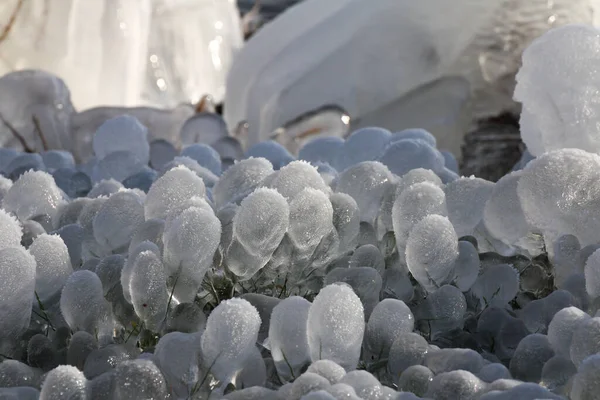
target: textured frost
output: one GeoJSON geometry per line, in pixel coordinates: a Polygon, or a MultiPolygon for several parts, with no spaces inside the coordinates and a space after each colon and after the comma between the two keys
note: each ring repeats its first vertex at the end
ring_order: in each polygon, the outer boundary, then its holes
{"type": "Polygon", "coordinates": [[[349,286],[341,284],[332,284],[322,289],[315,299],[309,311],[307,326],[310,354],[313,361],[328,359],[337,363],[347,371],[354,370],[358,364],[365,326],[363,307],[360,300],[349,286]]]}
{"type": "Polygon", "coordinates": [[[129,283],[129,290],[132,304],[136,313],[145,324],[148,329],[155,332],[159,331],[160,326],[166,315],[169,298],[166,285],[166,273],[163,265],[159,257],[152,251],[146,250],[138,255],[135,260],[130,276],[129,283]]]}
{"type": "Polygon", "coordinates": [[[494,183],[478,178],[473,177],[467,178],[463,177],[446,185],[444,189],[446,196],[446,202],[448,209],[448,216],[453,225],[459,237],[471,234],[483,217],[484,208],[494,189],[494,183]]]}
{"type": "Polygon", "coordinates": [[[206,329],[202,335],[201,344],[204,366],[210,369],[217,379],[222,379],[232,378],[254,347],[256,342],[261,321],[258,311],[248,301],[241,299],[232,299],[221,302],[212,312],[207,321],[206,329]]]}
{"type": "Polygon", "coordinates": [[[263,158],[249,158],[236,163],[227,169],[223,174],[213,189],[213,197],[217,208],[221,208],[228,203],[237,201],[250,193],[268,176],[273,173],[273,168],[271,163],[267,160],[263,158]]]}
{"type": "Polygon", "coordinates": [[[429,215],[424,218],[412,229],[406,245],[406,259],[409,270],[418,282],[428,291],[432,292],[451,278],[455,260],[458,256],[458,238],[449,220],[445,217],[438,215],[429,215]]]}
{"type": "Polygon", "coordinates": [[[108,251],[127,249],[132,236],[139,226],[144,222],[144,206],[138,195],[126,189],[112,195],[102,206],[96,215],[92,223],[94,235],[98,243],[108,251]]]}
{"type": "Polygon", "coordinates": [[[43,234],[35,238],[29,249],[30,253],[33,255],[36,261],[36,291],[42,303],[48,300],[54,294],[61,289],[68,278],[73,271],[71,264],[68,248],[61,237],[57,235],[51,235],[43,234]]]}
{"type": "Polygon", "coordinates": [[[88,400],[88,382],[83,373],[75,367],[71,366],[62,365],[49,372],[42,385],[40,396],[40,400],[61,400],[66,398],[74,400],[88,400]]]}
{"type": "Polygon", "coordinates": [[[28,171],[23,174],[11,187],[3,199],[2,205],[5,210],[13,213],[22,221],[43,214],[53,217],[56,212],[59,205],[62,201],[62,194],[51,175],[42,171],[28,171]]]}

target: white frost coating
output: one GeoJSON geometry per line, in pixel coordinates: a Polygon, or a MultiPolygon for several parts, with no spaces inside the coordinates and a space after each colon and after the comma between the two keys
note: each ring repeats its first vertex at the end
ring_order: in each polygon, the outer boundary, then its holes
{"type": "Polygon", "coordinates": [[[48,373],[43,382],[40,395],[40,400],[58,400],[67,398],[74,400],[87,400],[89,394],[88,381],[82,372],[74,366],[61,365],[48,373]]]}
{"type": "Polygon", "coordinates": [[[458,256],[458,238],[448,218],[436,214],[427,216],[414,226],[409,236],[406,246],[406,260],[408,268],[417,281],[429,292],[433,292],[451,278],[455,261],[458,256]]]}
{"type": "Polygon", "coordinates": [[[310,188],[306,188],[297,195],[290,203],[290,223],[288,234],[293,244],[302,252],[312,253],[319,244],[324,236],[333,230],[333,208],[329,199],[326,194],[318,190],[310,188]]]}
{"type": "Polygon", "coordinates": [[[309,312],[307,325],[310,354],[313,361],[324,359],[332,360],[348,371],[354,370],[358,364],[365,326],[363,306],[360,300],[350,287],[344,284],[331,284],[322,289],[314,300],[309,312]]]}
{"type": "Polygon", "coordinates": [[[28,171],[23,174],[11,187],[3,199],[2,206],[6,211],[14,213],[21,222],[41,214],[46,214],[53,218],[62,200],[62,194],[51,175],[42,171],[28,171]]]}
{"type": "Polygon", "coordinates": [[[219,180],[213,188],[213,198],[218,209],[249,194],[266,178],[273,173],[273,166],[269,161],[263,158],[249,158],[236,163],[224,172],[219,180]]]}
{"type": "Polygon", "coordinates": [[[145,324],[147,328],[153,331],[159,331],[161,322],[165,319],[169,297],[166,285],[166,274],[165,269],[158,255],[148,249],[139,254],[136,258],[130,273],[129,286],[130,299],[136,313],[145,324]]]}
{"type": "Polygon", "coordinates": [[[299,160],[293,161],[279,170],[274,176],[272,180],[268,182],[267,187],[275,189],[289,201],[303,189],[308,187],[323,191],[325,193],[329,193],[330,190],[323,180],[317,169],[306,161],[299,160]]]}
{"type": "Polygon", "coordinates": [[[204,197],[206,189],[203,180],[197,176],[194,172],[183,166],[178,166],[166,172],[163,176],[153,183],[148,192],[145,203],[145,219],[155,218],[164,219],[171,211],[195,196],[204,197]]]}
{"type": "Polygon", "coordinates": [[[270,255],[277,247],[281,241],[289,225],[289,206],[285,199],[277,190],[264,188],[259,188],[243,200],[233,219],[233,236],[253,254],[270,255]]]}
{"type": "Polygon", "coordinates": [[[586,286],[586,290],[588,294],[592,299],[600,297],[600,250],[596,250],[586,261],[584,270],[586,286]]]}
{"type": "Polygon", "coordinates": [[[255,346],[261,321],[258,311],[246,300],[235,298],[221,302],[212,312],[207,319],[206,329],[202,335],[201,344],[204,366],[210,369],[217,379],[224,380],[232,377],[241,368],[243,363],[255,346]]]}
{"type": "Polygon", "coordinates": [[[36,261],[36,292],[43,304],[46,301],[54,294],[61,289],[70,275],[73,271],[69,254],[68,249],[61,237],[57,235],[43,234],[35,238],[29,249],[30,253],[33,255],[36,261]]]}
{"type": "Polygon", "coordinates": [[[141,224],[144,222],[144,206],[137,194],[130,190],[123,190],[110,196],[97,213],[92,223],[95,240],[108,251],[113,251],[121,249],[127,249],[133,235],[141,224]]]}
{"type": "Polygon", "coordinates": [[[34,257],[23,248],[19,247],[0,249],[0,302],[3,306],[0,310],[0,320],[1,324],[0,335],[0,349],[10,351],[11,342],[15,340],[29,324],[34,296],[35,285],[36,263],[34,257]]]}
{"type": "Polygon", "coordinates": [[[21,241],[21,237],[23,233],[21,224],[15,217],[0,208],[0,249],[10,247],[18,247],[21,241]]]}
{"type": "Polygon", "coordinates": [[[536,40],[523,52],[523,64],[516,77],[518,82],[514,92],[515,99],[523,104],[523,113],[521,117],[521,134],[531,154],[538,156],[545,152],[565,148],[577,148],[596,153],[600,151],[600,114],[596,111],[598,103],[596,89],[600,82],[600,74],[595,66],[600,60],[600,31],[592,26],[571,25],[551,30],[536,40]]]}
{"type": "Polygon", "coordinates": [[[582,247],[597,242],[597,234],[600,229],[600,176],[600,156],[577,149],[562,149],[547,153],[528,163],[518,183],[517,191],[525,217],[532,225],[541,230],[561,234],[572,234],[578,238],[582,247]]]}
{"type": "Polygon", "coordinates": [[[198,208],[192,207],[183,212],[166,227],[163,236],[164,249],[163,260],[168,275],[178,276],[176,285],[173,290],[173,297],[180,302],[192,302],[201,284],[204,276],[212,263],[214,254],[220,242],[221,234],[221,224],[218,218],[210,211],[198,208]]]}

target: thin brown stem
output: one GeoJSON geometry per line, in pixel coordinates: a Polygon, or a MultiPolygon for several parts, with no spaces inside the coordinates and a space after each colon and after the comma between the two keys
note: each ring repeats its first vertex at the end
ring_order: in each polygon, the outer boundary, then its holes
{"type": "Polygon", "coordinates": [[[16,5],[12,12],[7,24],[4,28],[0,33],[0,43],[7,39],[16,21],[18,15],[21,10],[25,0],[18,0],[16,5]]]}
{"type": "Polygon", "coordinates": [[[38,118],[34,115],[32,115],[32,118],[36,133],[37,133],[42,143],[43,150],[46,151],[50,148],[49,147],[47,141],[43,132],[38,118]]]}
{"type": "Polygon", "coordinates": [[[9,130],[13,135],[21,144],[25,152],[31,153],[35,152],[28,145],[24,137],[3,117],[1,113],[0,116],[0,122],[2,122],[9,130]]]}

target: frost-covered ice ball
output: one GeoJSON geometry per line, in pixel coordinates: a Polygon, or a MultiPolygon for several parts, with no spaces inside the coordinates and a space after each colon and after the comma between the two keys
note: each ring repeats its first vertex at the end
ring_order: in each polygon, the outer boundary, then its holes
{"type": "Polygon", "coordinates": [[[326,163],[334,166],[336,158],[343,148],[345,143],[344,139],[337,137],[319,137],[321,138],[316,138],[306,143],[300,150],[297,158],[303,160],[313,163],[313,164],[319,162],[326,163]]]}
{"type": "Polygon", "coordinates": [[[414,317],[411,311],[403,301],[395,299],[387,299],[383,300],[375,306],[366,326],[364,344],[364,349],[369,359],[374,360],[381,358],[385,358],[389,352],[396,337],[404,333],[412,332],[414,325],[414,317]]]}
{"type": "Polygon", "coordinates": [[[596,354],[585,359],[580,366],[573,380],[570,395],[571,400],[592,400],[597,397],[600,392],[600,354],[596,354]]]}
{"type": "Polygon", "coordinates": [[[443,190],[432,182],[420,182],[412,185],[398,194],[392,208],[392,224],[397,243],[401,246],[405,246],[412,228],[425,217],[429,215],[438,215],[447,216],[447,211],[446,198],[443,190]]]}
{"type": "Polygon", "coordinates": [[[313,361],[328,359],[336,362],[347,371],[354,370],[358,364],[365,326],[363,306],[360,300],[350,287],[344,284],[332,284],[323,288],[314,300],[309,312],[307,325],[310,354],[313,361]]]}
{"type": "Polygon", "coordinates": [[[445,283],[451,278],[455,261],[458,256],[458,238],[448,218],[438,215],[428,215],[415,225],[409,236],[406,247],[406,259],[409,270],[415,278],[427,291],[432,292],[445,283]]]}
{"type": "Polygon", "coordinates": [[[586,285],[586,290],[588,294],[592,299],[600,297],[600,250],[596,250],[586,261],[584,270],[586,285]]]}
{"type": "Polygon", "coordinates": [[[444,189],[446,197],[446,202],[448,210],[448,216],[454,227],[459,237],[465,236],[471,234],[483,217],[484,209],[494,189],[494,183],[483,179],[472,177],[463,177],[447,184],[444,189]]]}
{"type": "Polygon", "coordinates": [[[379,159],[384,152],[390,141],[391,137],[391,133],[385,129],[373,127],[369,127],[360,129],[352,133],[346,140],[333,165],[340,172],[351,166],[358,164],[364,161],[373,161],[379,159]]]}
{"type": "Polygon", "coordinates": [[[201,166],[208,169],[214,174],[218,176],[222,173],[221,160],[219,153],[211,147],[205,144],[197,143],[192,145],[185,147],[180,154],[182,156],[188,157],[196,161],[201,166]]]}
{"type": "Polygon", "coordinates": [[[68,325],[73,331],[84,330],[91,334],[106,333],[111,328],[109,320],[110,316],[110,307],[104,297],[102,283],[95,273],[87,270],[79,270],[71,274],[67,280],[62,290],[60,301],[60,310],[68,325]]]}
{"type": "Polygon", "coordinates": [[[315,167],[307,162],[299,160],[300,161],[293,161],[276,172],[266,185],[267,186],[275,189],[290,202],[299,192],[306,188],[312,188],[327,193],[330,191],[315,167]]]}
{"type": "Polygon", "coordinates": [[[333,226],[333,208],[329,199],[326,194],[319,190],[310,188],[306,188],[296,195],[290,203],[290,223],[288,234],[294,246],[304,252],[312,252],[321,241],[322,238],[332,230],[333,226]]]}
{"type": "Polygon", "coordinates": [[[154,332],[159,331],[160,325],[164,319],[167,313],[167,306],[169,299],[169,295],[166,284],[167,275],[163,264],[158,255],[151,251],[147,250],[139,254],[136,258],[130,274],[129,285],[129,291],[131,298],[131,302],[136,313],[145,324],[147,328],[154,332]]]}
{"type": "Polygon", "coordinates": [[[71,366],[62,365],[49,372],[43,382],[40,395],[40,400],[60,400],[68,398],[74,400],[87,400],[89,397],[89,385],[88,381],[82,372],[75,367],[71,366]]]}
{"type": "Polygon", "coordinates": [[[144,204],[142,199],[133,191],[124,189],[110,196],[97,213],[92,223],[94,236],[98,243],[108,251],[113,251],[123,249],[127,249],[131,238],[138,228],[144,221],[144,204]]]}
{"type": "Polygon", "coordinates": [[[261,157],[265,158],[271,162],[275,170],[278,170],[293,161],[294,161],[294,157],[290,154],[288,150],[280,144],[272,140],[269,140],[260,142],[253,145],[245,152],[245,158],[254,157],[261,157]]]}
{"type": "Polygon", "coordinates": [[[21,242],[21,238],[23,234],[22,227],[19,221],[13,216],[0,207],[0,249],[4,248],[13,247],[18,247],[21,242]]]}
{"type": "Polygon", "coordinates": [[[376,161],[366,161],[351,166],[338,176],[335,188],[335,192],[345,193],[353,197],[357,203],[361,213],[361,220],[373,224],[376,218],[382,203],[383,197],[388,187],[394,180],[393,174],[389,171],[387,167],[381,163],[376,161]]]}
{"type": "Polygon", "coordinates": [[[217,379],[224,380],[231,378],[241,368],[243,363],[255,346],[261,321],[258,311],[247,300],[233,298],[220,303],[209,316],[205,330],[202,335],[201,344],[204,366],[210,369],[217,379]]]}
{"type": "Polygon", "coordinates": [[[495,238],[506,244],[511,245],[518,243],[521,239],[526,237],[532,229],[525,217],[517,191],[518,183],[523,174],[523,171],[516,171],[502,177],[495,185],[491,195],[485,204],[483,215],[483,222],[488,232],[495,238]]]}
{"type": "Polygon", "coordinates": [[[230,202],[235,202],[246,196],[250,193],[266,178],[274,172],[272,164],[267,160],[263,158],[250,158],[238,162],[227,169],[221,176],[219,180],[214,187],[212,193],[217,209],[221,208],[230,202]]]}
{"type": "Polygon", "coordinates": [[[11,187],[3,199],[2,206],[6,211],[14,213],[21,221],[43,214],[53,217],[57,210],[63,199],[61,191],[57,186],[52,176],[45,172],[41,171],[30,171],[24,173],[11,187]]]}
{"type": "Polygon", "coordinates": [[[5,248],[0,250],[0,305],[0,321],[1,325],[0,338],[0,349],[10,353],[12,345],[16,342],[22,332],[29,324],[34,296],[36,268],[35,258],[21,246],[5,248]]]}
{"type": "Polygon", "coordinates": [[[57,235],[42,234],[33,240],[29,250],[36,260],[36,292],[42,302],[43,303],[62,288],[68,278],[73,271],[71,264],[68,248],[61,237],[57,235]]]}
{"type": "Polygon", "coordinates": [[[575,307],[567,307],[557,312],[552,319],[548,327],[548,339],[553,348],[555,353],[566,357],[570,357],[570,349],[574,332],[580,323],[590,318],[588,314],[581,310],[575,307]]]}
{"type": "Polygon", "coordinates": [[[283,381],[291,381],[295,378],[301,375],[302,368],[311,361],[307,332],[307,323],[309,311],[312,303],[301,297],[293,296],[285,299],[275,306],[272,312],[269,327],[269,343],[273,360],[279,376],[283,381]]]}
{"type": "Polygon", "coordinates": [[[578,323],[572,337],[570,351],[571,360],[578,368],[588,356],[595,354],[600,353],[600,317],[596,317],[585,319],[579,323],[578,323]]]}
{"type": "Polygon", "coordinates": [[[387,166],[392,173],[401,176],[413,169],[420,168],[428,169],[437,172],[444,170],[444,166],[445,160],[443,156],[436,148],[431,146],[423,140],[417,139],[402,139],[390,144],[379,159],[380,162],[387,166]]]}
{"type": "Polygon", "coordinates": [[[600,113],[598,109],[597,88],[600,83],[600,74],[596,68],[600,55],[600,31],[591,26],[570,25],[551,30],[535,40],[524,52],[522,66],[516,76],[517,84],[515,89],[514,98],[523,104],[523,112],[521,119],[521,135],[531,154],[538,156],[545,152],[565,148],[577,148],[596,153],[600,151],[600,134],[598,130],[600,123],[600,113]]]}
{"type": "Polygon", "coordinates": [[[156,365],[151,360],[137,359],[135,360],[129,360],[119,363],[116,368],[115,379],[115,397],[118,399],[159,399],[168,398],[168,390],[163,375],[156,365]]]}
{"type": "Polygon", "coordinates": [[[190,207],[184,211],[166,227],[163,236],[164,249],[163,259],[169,275],[178,276],[176,285],[173,290],[173,297],[180,302],[192,302],[208,269],[212,263],[215,252],[219,246],[221,235],[221,223],[212,211],[194,207],[190,207]]]}
{"type": "Polygon", "coordinates": [[[179,166],[168,171],[153,184],[148,192],[144,206],[145,210],[145,218],[150,219],[157,218],[162,219],[166,218],[171,211],[180,206],[194,196],[204,197],[206,190],[203,180],[187,168],[183,166],[179,166]]]}
{"type": "Polygon", "coordinates": [[[94,152],[98,160],[102,160],[110,154],[123,151],[132,153],[144,165],[148,164],[150,155],[150,146],[147,139],[148,131],[137,119],[129,115],[123,115],[105,121],[97,130],[93,137],[93,146],[94,152]]]}
{"type": "Polygon", "coordinates": [[[556,232],[562,234],[572,234],[577,237],[583,246],[597,242],[600,228],[600,165],[600,156],[577,149],[563,149],[546,153],[532,161],[525,167],[517,186],[517,191],[526,219],[534,226],[543,231],[556,232]]]}

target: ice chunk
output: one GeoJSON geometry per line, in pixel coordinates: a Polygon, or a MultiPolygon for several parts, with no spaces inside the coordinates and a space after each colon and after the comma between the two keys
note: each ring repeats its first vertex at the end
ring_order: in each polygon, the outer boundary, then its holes
{"type": "Polygon", "coordinates": [[[138,360],[128,360],[118,364],[116,367],[115,382],[115,397],[121,399],[168,398],[168,392],[164,377],[156,365],[151,360],[136,359],[138,360]]]}
{"type": "Polygon", "coordinates": [[[444,170],[444,156],[436,149],[423,140],[417,139],[403,139],[394,142],[388,146],[383,154],[379,159],[380,162],[387,166],[392,173],[401,176],[413,169],[420,168],[428,169],[436,172],[444,170]]]}
{"type": "Polygon", "coordinates": [[[568,357],[554,356],[545,363],[542,371],[541,382],[546,387],[556,392],[564,390],[564,387],[577,372],[576,368],[568,357]]]}
{"type": "Polygon", "coordinates": [[[356,202],[351,196],[344,193],[334,193],[329,197],[333,208],[333,224],[338,234],[340,240],[339,247],[339,253],[343,254],[357,247],[360,227],[360,216],[358,206],[356,202]]]}
{"type": "Polygon", "coordinates": [[[262,356],[261,352],[258,347],[255,346],[250,352],[248,356],[243,363],[240,371],[237,375],[234,381],[235,387],[245,388],[252,387],[260,387],[265,386],[267,378],[267,371],[265,361],[262,356]]]}
{"type": "Polygon", "coordinates": [[[383,397],[383,391],[382,384],[369,372],[362,370],[355,370],[349,372],[341,379],[340,383],[347,384],[354,388],[356,395],[365,400],[376,400],[383,397]]]}
{"type": "Polygon", "coordinates": [[[258,270],[249,267],[254,266],[262,268],[266,263],[281,241],[289,226],[289,207],[284,197],[275,190],[264,188],[259,188],[243,200],[233,220],[233,239],[239,243],[250,256],[260,258],[258,264],[250,263],[245,259],[229,260],[229,267],[236,275],[247,277],[254,275],[258,270]]]}
{"type": "Polygon", "coordinates": [[[465,400],[474,398],[486,388],[486,384],[470,372],[462,370],[458,370],[438,374],[432,381],[425,396],[441,400],[465,400]]]}
{"type": "Polygon", "coordinates": [[[377,361],[385,357],[389,353],[396,338],[401,334],[411,332],[414,328],[414,317],[411,311],[403,301],[389,298],[383,300],[375,306],[368,320],[365,332],[364,346],[365,356],[369,361],[377,361]]]}
{"type": "Polygon", "coordinates": [[[600,250],[596,250],[586,261],[584,270],[586,281],[586,290],[588,294],[591,298],[595,298],[600,297],[600,250]]]}
{"type": "Polygon", "coordinates": [[[200,377],[200,348],[198,335],[179,332],[171,332],[161,337],[155,349],[154,356],[157,364],[161,370],[167,383],[172,390],[173,394],[184,398],[192,392],[194,386],[200,377]]]}
{"type": "Polygon", "coordinates": [[[69,254],[68,249],[61,237],[57,235],[51,235],[43,234],[34,239],[29,249],[30,253],[33,255],[36,261],[36,292],[43,304],[57,292],[60,291],[68,278],[73,271],[69,254]]]}
{"type": "Polygon", "coordinates": [[[322,191],[328,195],[329,189],[315,167],[304,161],[299,161],[293,161],[284,167],[278,172],[273,175],[273,179],[269,181],[266,185],[277,190],[283,196],[290,201],[305,188],[311,188],[322,191]]]}
{"type": "Polygon", "coordinates": [[[227,381],[241,368],[243,363],[255,346],[261,321],[257,310],[248,302],[242,299],[230,299],[222,302],[213,310],[208,319],[206,329],[202,335],[201,344],[204,366],[210,369],[216,378],[222,381],[227,381]]]}
{"type": "Polygon", "coordinates": [[[62,314],[69,326],[73,331],[84,330],[91,334],[104,335],[112,335],[112,328],[110,318],[110,308],[104,297],[102,283],[96,274],[90,271],[84,270],[79,270],[71,274],[64,285],[61,295],[60,302],[60,309],[62,314]]]}
{"type": "Polygon", "coordinates": [[[365,317],[368,319],[371,313],[379,301],[379,296],[382,286],[382,279],[380,274],[374,269],[370,267],[358,267],[354,268],[335,268],[330,271],[325,278],[324,285],[340,282],[350,285],[363,304],[365,317]]]}
{"type": "Polygon", "coordinates": [[[315,299],[309,311],[307,326],[310,352],[312,360],[328,359],[336,362],[347,371],[354,370],[358,364],[365,326],[363,307],[360,300],[349,286],[341,284],[331,284],[322,289],[315,299]]]}
{"type": "Polygon", "coordinates": [[[391,138],[391,134],[388,130],[374,127],[360,129],[354,132],[347,138],[338,156],[333,165],[338,171],[343,171],[347,168],[365,161],[374,161],[379,159],[383,154],[389,143],[391,138]]]}
{"type": "Polygon", "coordinates": [[[532,229],[525,217],[520,200],[517,194],[517,185],[523,174],[523,171],[516,171],[502,177],[495,185],[491,196],[486,203],[484,208],[483,221],[485,227],[492,236],[506,244],[511,245],[519,243],[524,238],[526,238],[532,229]]]}
{"type": "Polygon", "coordinates": [[[456,286],[444,285],[428,296],[415,310],[417,319],[428,321],[431,339],[436,339],[445,333],[457,329],[462,329],[464,324],[465,315],[467,310],[467,303],[463,294],[456,286]]]}
{"type": "Polygon", "coordinates": [[[429,215],[438,215],[447,216],[447,211],[446,198],[443,190],[434,184],[429,182],[421,182],[412,185],[401,192],[397,197],[393,204],[392,211],[392,223],[396,240],[399,246],[404,247],[414,226],[418,223],[425,217],[429,215]]]}
{"type": "Polygon", "coordinates": [[[166,274],[165,269],[159,257],[153,252],[147,250],[137,255],[130,275],[129,284],[129,290],[132,304],[136,313],[145,324],[148,329],[154,332],[158,332],[167,312],[167,308],[169,300],[169,296],[166,285],[166,274]]]}
{"type": "Polygon", "coordinates": [[[206,144],[201,143],[197,143],[188,146],[183,149],[180,155],[192,158],[194,160],[201,166],[205,167],[217,176],[221,174],[221,159],[219,153],[211,147],[206,144]]]}
{"type": "Polygon", "coordinates": [[[121,183],[114,179],[110,178],[108,179],[104,179],[96,183],[92,188],[87,195],[90,198],[98,198],[104,196],[108,197],[112,194],[117,192],[124,187],[121,183]]]}
{"type": "Polygon", "coordinates": [[[548,360],[554,356],[554,353],[546,335],[538,334],[531,334],[521,340],[511,360],[509,368],[512,376],[517,379],[529,382],[539,382],[541,379],[543,366],[548,360]]]}
{"type": "Polygon", "coordinates": [[[168,318],[166,322],[166,330],[169,332],[178,332],[191,333],[203,331],[206,324],[206,317],[200,307],[194,303],[180,303],[168,313],[168,318]]]}
{"type": "Polygon", "coordinates": [[[10,214],[0,208],[0,249],[11,247],[18,247],[21,242],[21,238],[23,234],[22,227],[18,220],[10,214]]]}
{"type": "Polygon", "coordinates": [[[339,382],[345,376],[346,372],[341,366],[334,362],[330,360],[317,360],[311,364],[308,368],[306,372],[315,373],[324,377],[333,385],[339,382]]]}
{"type": "Polygon", "coordinates": [[[213,257],[220,242],[221,234],[221,224],[218,218],[210,211],[203,209],[192,207],[184,211],[166,227],[163,236],[164,249],[163,260],[168,276],[178,277],[173,291],[173,297],[179,302],[188,302],[193,301],[207,271],[213,261],[213,257]]]}
{"type": "Polygon", "coordinates": [[[198,162],[191,158],[186,156],[178,156],[171,161],[164,165],[158,176],[160,178],[167,172],[172,169],[179,166],[183,166],[194,172],[196,175],[202,179],[207,187],[213,187],[214,185],[218,181],[219,177],[211,172],[210,170],[200,165],[198,162]]]}
{"type": "Polygon", "coordinates": [[[579,367],[585,359],[589,356],[600,352],[600,343],[597,339],[600,335],[600,318],[598,317],[585,319],[576,325],[577,326],[573,333],[570,350],[570,356],[572,361],[576,367],[579,367]]]}
{"type": "Polygon", "coordinates": [[[213,197],[218,210],[230,202],[235,201],[244,197],[250,193],[268,176],[273,173],[272,165],[268,160],[261,158],[251,158],[236,163],[225,171],[213,189],[213,197]]]}
{"type": "Polygon", "coordinates": [[[490,305],[502,307],[511,301],[517,294],[519,290],[519,276],[518,272],[513,266],[506,264],[492,265],[483,270],[471,288],[474,295],[479,298],[482,306],[485,307],[490,305]]]}
{"type": "Polygon", "coordinates": [[[600,389],[600,382],[599,378],[600,374],[600,353],[586,358],[580,366],[573,380],[573,381],[570,393],[570,398],[573,400],[581,400],[592,399],[597,396],[600,389]]]}
{"type": "Polygon", "coordinates": [[[51,175],[41,171],[25,172],[11,187],[3,199],[2,205],[5,210],[13,213],[22,221],[26,220],[41,214],[45,214],[53,217],[58,207],[62,203],[63,199],[60,189],[56,185],[51,175]]]}
{"type": "Polygon", "coordinates": [[[83,373],[75,367],[63,365],[54,369],[47,374],[42,385],[40,396],[40,400],[56,400],[68,398],[75,400],[88,400],[88,387],[89,383],[83,373]]]}
{"type": "Polygon", "coordinates": [[[70,152],[63,150],[50,150],[41,153],[41,157],[48,172],[52,173],[54,171],[58,169],[65,168],[71,168],[75,167],[75,161],[72,154],[70,152]]]}
{"type": "Polygon", "coordinates": [[[390,143],[394,143],[401,140],[410,139],[416,139],[421,140],[425,142],[430,146],[434,148],[437,147],[437,139],[431,133],[424,129],[406,129],[401,131],[393,133],[391,137],[390,143]]]}
{"type": "Polygon", "coordinates": [[[376,161],[367,161],[353,165],[341,173],[337,180],[335,191],[348,194],[353,197],[357,203],[361,213],[361,220],[373,224],[378,214],[383,198],[388,186],[392,184],[394,178],[390,171],[382,164],[376,161]]]}
{"type": "Polygon", "coordinates": [[[567,307],[556,313],[552,319],[548,328],[548,339],[556,354],[569,357],[570,353],[570,349],[574,332],[580,323],[590,318],[588,314],[581,310],[575,307],[567,307]]]}
{"type": "Polygon", "coordinates": [[[543,231],[557,232],[563,234],[572,234],[577,237],[583,246],[597,242],[597,233],[600,228],[600,217],[594,211],[600,207],[600,199],[589,194],[600,189],[600,156],[577,149],[564,149],[546,153],[530,162],[524,170],[518,185],[517,192],[526,218],[535,227],[543,231]]]}
{"type": "Polygon", "coordinates": [[[92,188],[92,181],[90,177],[84,173],[71,168],[63,168],[53,171],[53,177],[58,187],[65,192],[65,194],[71,198],[75,198],[87,195],[92,188]]]}
{"type": "Polygon", "coordinates": [[[327,163],[334,166],[338,156],[343,149],[345,142],[342,138],[334,137],[323,137],[321,138],[317,138],[306,143],[300,150],[298,155],[298,159],[304,160],[314,164],[318,162],[327,163]]]}
{"type": "Polygon", "coordinates": [[[441,349],[431,349],[425,354],[423,364],[433,371],[436,375],[442,373],[457,370],[463,370],[475,373],[481,370],[484,364],[482,356],[472,349],[453,348],[441,349]]]}
{"type": "Polygon", "coordinates": [[[185,167],[176,167],[168,171],[153,184],[148,192],[144,206],[146,219],[151,219],[155,218],[164,219],[171,211],[190,199],[195,196],[204,197],[205,191],[205,185],[201,178],[185,167]]]}
{"type": "Polygon", "coordinates": [[[127,249],[131,238],[138,228],[144,221],[144,205],[142,200],[135,193],[130,190],[123,190],[110,196],[97,213],[92,223],[94,236],[98,243],[105,248],[108,252],[127,249]]]}
{"type": "Polygon", "coordinates": [[[98,348],[97,341],[93,335],[84,331],[79,331],[74,333],[69,342],[69,346],[67,352],[67,363],[76,367],[80,370],[83,370],[86,359],[92,351],[98,348]]]}
{"type": "Polygon", "coordinates": [[[507,367],[500,363],[491,363],[484,366],[477,374],[478,377],[485,382],[491,383],[499,379],[511,379],[512,377],[507,367]]]}
{"type": "Polygon", "coordinates": [[[269,344],[278,375],[283,382],[289,382],[300,376],[303,368],[311,360],[307,334],[307,323],[309,311],[312,303],[301,297],[293,296],[284,300],[273,309],[269,330],[269,344]]]}
{"type": "Polygon", "coordinates": [[[117,152],[127,152],[133,154],[141,164],[148,164],[150,149],[148,141],[148,131],[146,127],[139,122],[135,117],[125,114],[105,121],[97,130],[93,138],[93,146],[94,152],[98,160],[102,160],[110,154],[117,152]]]}
{"type": "Polygon", "coordinates": [[[600,138],[595,132],[598,121],[598,114],[588,111],[595,108],[595,103],[592,88],[599,79],[594,69],[587,68],[595,59],[594,55],[598,52],[600,31],[591,26],[571,25],[551,30],[534,41],[523,53],[523,64],[516,77],[517,81],[514,97],[523,104],[524,111],[521,117],[521,130],[523,139],[532,155],[539,156],[545,152],[565,148],[577,148],[596,153],[600,148],[597,143],[600,138]],[[538,85],[550,83],[551,90],[541,91],[538,85]]]}
{"type": "Polygon", "coordinates": [[[142,171],[146,163],[140,160],[137,155],[129,151],[116,151],[109,154],[98,162],[97,168],[94,175],[94,179],[114,179],[121,182],[130,176],[142,171]]]}
{"type": "Polygon", "coordinates": [[[463,177],[446,185],[444,189],[446,196],[446,202],[448,209],[448,216],[454,227],[459,237],[470,235],[483,217],[484,209],[494,189],[494,183],[483,179],[472,177],[467,178],[463,177]]]}
{"type": "Polygon", "coordinates": [[[323,237],[333,230],[333,209],[330,201],[326,194],[319,190],[307,188],[297,194],[290,203],[290,223],[288,234],[293,244],[303,253],[311,254],[321,241],[323,237]]]}
{"type": "Polygon", "coordinates": [[[415,225],[409,236],[406,247],[406,259],[409,270],[415,278],[427,291],[432,292],[450,279],[453,272],[454,263],[458,255],[458,239],[450,221],[445,217],[438,215],[429,215],[422,219],[419,223],[415,225]]]}
{"type": "Polygon", "coordinates": [[[149,146],[150,146],[149,155],[150,159],[149,162],[151,167],[156,170],[161,170],[164,166],[166,164],[175,158],[179,153],[171,143],[166,140],[162,139],[158,139],[151,142],[149,146]]]}
{"type": "Polygon", "coordinates": [[[474,245],[470,242],[462,240],[458,242],[458,247],[459,255],[455,262],[454,271],[455,275],[454,284],[463,292],[467,292],[473,285],[478,277],[480,269],[480,262],[478,252],[474,245]]]}
{"type": "Polygon", "coordinates": [[[289,151],[280,144],[272,140],[268,140],[255,144],[248,149],[245,154],[245,158],[255,157],[262,157],[268,160],[272,163],[275,170],[279,170],[284,166],[295,160],[294,157],[289,152],[289,151]]]}
{"type": "Polygon", "coordinates": [[[0,350],[12,354],[12,347],[25,329],[29,326],[35,287],[36,263],[35,258],[23,248],[19,247],[8,247],[0,250],[0,283],[0,303],[4,305],[0,311],[0,321],[2,321],[2,329],[0,335],[0,350]]]}
{"type": "Polygon", "coordinates": [[[428,389],[430,383],[434,376],[433,372],[428,368],[421,365],[414,365],[405,369],[401,374],[398,380],[398,389],[405,392],[411,392],[419,396],[424,396],[428,389]]]}

